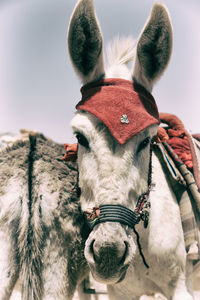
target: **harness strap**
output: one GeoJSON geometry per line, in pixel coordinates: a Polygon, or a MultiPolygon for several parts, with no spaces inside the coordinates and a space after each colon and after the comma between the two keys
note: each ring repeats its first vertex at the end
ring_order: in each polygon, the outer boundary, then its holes
{"type": "Polygon", "coordinates": [[[165,142],[155,145],[154,152],[158,158],[166,175],[168,181],[177,199],[179,206],[182,225],[184,236],[186,252],[187,252],[187,258],[194,261],[200,259],[200,246],[199,231],[200,221],[194,201],[200,201],[200,195],[199,193],[193,177],[189,170],[187,168],[185,164],[183,164],[175,154],[172,148],[165,142]],[[194,193],[191,192],[194,191],[194,193]]]}

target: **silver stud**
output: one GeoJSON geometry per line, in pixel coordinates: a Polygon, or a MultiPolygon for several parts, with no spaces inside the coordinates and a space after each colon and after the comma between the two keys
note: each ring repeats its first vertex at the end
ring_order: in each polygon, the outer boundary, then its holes
{"type": "Polygon", "coordinates": [[[126,114],[123,114],[120,120],[121,120],[121,123],[128,124],[129,124],[129,122],[128,118],[126,114]]]}

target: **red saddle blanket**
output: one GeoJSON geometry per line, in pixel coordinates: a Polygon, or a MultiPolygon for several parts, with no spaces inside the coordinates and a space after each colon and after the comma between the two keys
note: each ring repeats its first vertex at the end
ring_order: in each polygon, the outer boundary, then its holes
{"type": "Polygon", "coordinates": [[[166,142],[173,150],[177,156],[177,160],[182,163],[184,163],[187,167],[194,175],[195,180],[200,193],[200,147],[199,149],[200,134],[190,135],[188,131],[184,127],[182,122],[179,118],[174,115],[165,113],[159,113],[160,121],[167,127],[159,126],[158,133],[158,142],[166,142]]]}

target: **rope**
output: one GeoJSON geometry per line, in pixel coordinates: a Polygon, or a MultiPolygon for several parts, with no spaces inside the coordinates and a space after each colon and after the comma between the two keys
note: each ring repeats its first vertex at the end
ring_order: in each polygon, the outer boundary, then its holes
{"type": "Polygon", "coordinates": [[[138,233],[135,228],[134,226],[133,230],[136,235],[137,243],[140,255],[142,258],[144,264],[147,269],[149,269],[149,265],[147,264],[146,260],[142,251],[142,248],[140,242],[140,238],[138,233]]]}

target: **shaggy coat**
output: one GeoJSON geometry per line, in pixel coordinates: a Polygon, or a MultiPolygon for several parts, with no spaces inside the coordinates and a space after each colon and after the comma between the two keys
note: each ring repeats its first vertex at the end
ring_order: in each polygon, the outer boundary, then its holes
{"type": "Polygon", "coordinates": [[[62,159],[64,152],[64,147],[51,141],[40,135],[30,136],[29,141],[18,141],[12,146],[0,152],[0,279],[0,300],[8,300],[15,284],[19,278],[23,300],[30,300],[55,299],[64,300],[72,298],[77,283],[81,281],[87,270],[86,263],[83,254],[84,237],[82,233],[83,225],[83,216],[80,210],[79,199],[76,193],[77,167],[76,163],[65,163],[62,159]]]}

